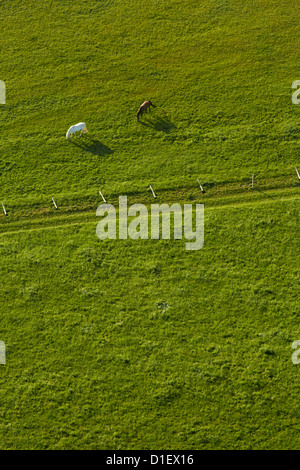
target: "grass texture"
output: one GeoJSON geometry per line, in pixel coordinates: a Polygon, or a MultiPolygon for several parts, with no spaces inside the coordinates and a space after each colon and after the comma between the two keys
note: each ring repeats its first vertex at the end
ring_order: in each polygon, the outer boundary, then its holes
{"type": "Polygon", "coordinates": [[[0,214],[0,338],[6,345],[6,365],[0,365],[0,449],[128,449],[299,449],[298,366],[292,363],[292,342],[299,339],[299,182],[295,170],[299,161],[300,107],[292,103],[292,83],[299,78],[299,15],[293,3],[287,1],[197,0],[127,0],[51,1],[45,4],[28,0],[1,1],[1,58],[0,79],[6,83],[6,105],[0,105],[0,198],[8,212],[0,214]],[[101,202],[99,188],[110,203],[117,205],[119,195],[128,195],[129,203],[154,203],[149,184],[156,190],[158,203],[205,203],[205,241],[201,251],[187,252],[183,240],[98,240],[96,209],[101,202]],[[68,142],[65,137],[68,128],[79,121],[85,121],[89,132],[68,142]],[[157,106],[138,123],[135,117],[140,104],[149,98],[157,106]],[[55,210],[50,197],[55,197],[59,209],[55,210]],[[251,187],[251,176],[255,173],[255,188],[251,187]],[[200,192],[197,177],[206,191],[200,192]]]}

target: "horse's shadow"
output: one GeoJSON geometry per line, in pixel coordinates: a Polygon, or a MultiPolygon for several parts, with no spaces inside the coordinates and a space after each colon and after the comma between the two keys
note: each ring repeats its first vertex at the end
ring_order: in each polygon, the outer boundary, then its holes
{"type": "Polygon", "coordinates": [[[145,121],[140,120],[139,123],[146,127],[148,127],[160,132],[168,133],[177,128],[176,127],[167,117],[157,117],[153,118],[147,117],[145,121]]]}
{"type": "Polygon", "coordinates": [[[80,138],[74,138],[69,140],[72,144],[82,149],[95,155],[99,155],[100,156],[105,155],[109,155],[113,153],[113,150],[108,147],[102,143],[98,140],[89,138],[85,136],[84,136],[81,141],[80,138]]]}

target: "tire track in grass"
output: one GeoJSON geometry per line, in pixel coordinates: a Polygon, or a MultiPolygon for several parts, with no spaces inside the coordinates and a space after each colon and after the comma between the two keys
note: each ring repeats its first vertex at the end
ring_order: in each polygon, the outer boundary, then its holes
{"type": "MultiPolygon", "coordinates": [[[[98,221],[96,217],[96,206],[94,211],[87,212],[67,215],[65,212],[61,216],[53,218],[33,219],[31,222],[28,218],[25,222],[29,225],[21,230],[18,226],[14,229],[12,225],[19,225],[21,221],[13,221],[6,224],[7,230],[0,230],[0,236],[35,231],[56,229],[72,227],[82,225],[96,225],[98,221]]],[[[188,203],[192,204],[201,203],[205,203],[205,211],[215,210],[225,208],[234,208],[264,204],[273,204],[282,201],[300,201],[300,197],[293,192],[289,195],[276,194],[271,196],[266,192],[262,192],[261,197],[247,200],[232,201],[232,196],[227,198],[231,200],[226,202],[226,197],[218,197],[219,203],[214,200],[213,204],[206,203],[205,198],[201,201],[183,201],[183,203],[188,203]]],[[[172,204],[172,201],[159,201],[159,203],[172,204]]],[[[22,223],[24,223],[24,219],[22,219],[22,223]]]]}

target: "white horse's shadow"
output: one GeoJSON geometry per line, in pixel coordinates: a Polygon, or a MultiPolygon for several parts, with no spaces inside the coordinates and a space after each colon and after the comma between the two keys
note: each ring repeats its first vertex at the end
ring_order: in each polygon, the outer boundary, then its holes
{"type": "Polygon", "coordinates": [[[83,140],[85,141],[81,141],[78,139],[74,139],[69,142],[85,151],[98,156],[109,155],[113,153],[113,150],[98,140],[94,139],[87,138],[83,140]]]}

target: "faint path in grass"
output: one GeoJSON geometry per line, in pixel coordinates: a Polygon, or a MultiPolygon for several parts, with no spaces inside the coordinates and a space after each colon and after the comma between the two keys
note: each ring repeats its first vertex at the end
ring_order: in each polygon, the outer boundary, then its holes
{"type": "MultiPolygon", "coordinates": [[[[0,236],[41,230],[64,228],[72,226],[85,225],[90,224],[96,226],[97,222],[96,213],[96,206],[93,210],[79,207],[76,212],[70,213],[69,208],[60,209],[58,214],[49,213],[41,217],[37,218],[24,217],[16,220],[8,221],[6,217],[1,215],[2,220],[6,220],[5,224],[0,225],[0,236]],[[21,223],[23,228],[20,228],[21,223]]],[[[275,195],[273,191],[271,195],[259,190],[257,197],[252,198],[255,192],[255,187],[248,196],[242,200],[237,198],[233,200],[231,197],[218,197],[211,206],[205,199],[194,201],[189,201],[189,203],[205,203],[205,210],[213,210],[217,209],[247,207],[264,204],[273,204],[282,201],[300,201],[299,195],[295,191],[291,191],[290,194],[283,194],[280,190],[275,195]]],[[[174,202],[171,194],[169,200],[166,196],[159,203],[165,203],[170,205],[174,202]]],[[[115,206],[118,212],[118,200],[112,202],[115,206]]],[[[182,200],[182,204],[188,202],[182,200]]]]}

